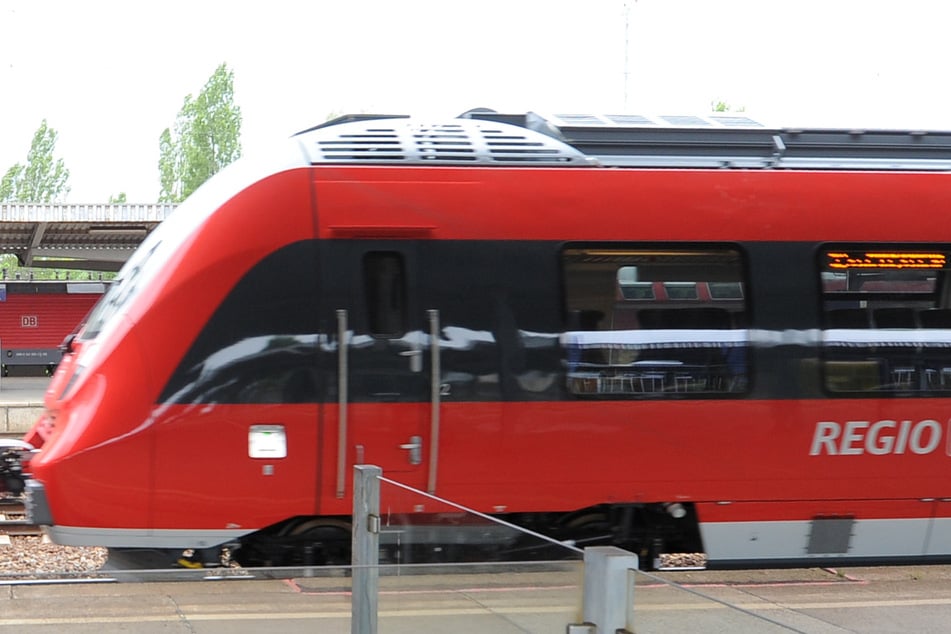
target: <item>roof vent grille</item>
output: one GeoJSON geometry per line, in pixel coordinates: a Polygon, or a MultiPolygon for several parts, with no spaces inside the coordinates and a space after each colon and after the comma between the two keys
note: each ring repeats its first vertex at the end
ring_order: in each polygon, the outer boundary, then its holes
{"type": "Polygon", "coordinates": [[[406,118],[397,119],[365,120],[320,127],[302,135],[302,142],[310,150],[311,163],[425,164],[470,164],[506,166],[523,165],[543,166],[592,165],[595,161],[559,140],[539,132],[503,123],[460,119],[445,123],[428,123],[406,118]]]}

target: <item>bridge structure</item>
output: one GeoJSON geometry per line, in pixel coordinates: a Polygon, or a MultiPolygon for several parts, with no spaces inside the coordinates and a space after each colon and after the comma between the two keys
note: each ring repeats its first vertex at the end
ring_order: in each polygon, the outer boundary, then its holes
{"type": "Polygon", "coordinates": [[[118,271],[144,238],[172,212],[177,205],[169,203],[129,204],[0,203],[0,254],[15,254],[21,266],[108,272],[118,271]]]}

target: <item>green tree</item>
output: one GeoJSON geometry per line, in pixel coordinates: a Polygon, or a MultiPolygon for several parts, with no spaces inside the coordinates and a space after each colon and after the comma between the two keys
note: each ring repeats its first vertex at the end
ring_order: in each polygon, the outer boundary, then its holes
{"type": "Polygon", "coordinates": [[[241,153],[240,140],[241,115],[240,108],[234,104],[233,73],[225,64],[221,64],[207,82],[197,97],[187,96],[175,122],[174,133],[167,128],[161,133],[159,141],[160,147],[159,171],[160,185],[159,202],[180,202],[186,198],[210,177],[239,157],[241,153]]]}
{"type": "Polygon", "coordinates": [[[110,196],[109,200],[109,204],[120,204],[127,203],[127,196],[125,192],[121,192],[117,195],[110,196]]]}
{"type": "Polygon", "coordinates": [[[745,106],[735,106],[722,99],[716,99],[711,101],[711,112],[745,112],[745,106]]]}
{"type": "Polygon", "coordinates": [[[62,201],[69,192],[68,184],[69,172],[62,159],[54,159],[53,155],[58,133],[48,126],[45,118],[35,132],[25,165],[18,163],[8,169],[0,182],[0,202],[22,202],[45,203],[62,201]]]}

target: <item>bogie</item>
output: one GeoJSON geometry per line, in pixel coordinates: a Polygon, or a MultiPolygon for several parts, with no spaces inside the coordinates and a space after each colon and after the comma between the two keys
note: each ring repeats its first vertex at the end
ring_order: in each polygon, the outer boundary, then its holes
{"type": "MultiPolygon", "coordinates": [[[[407,514],[388,517],[380,532],[380,564],[434,563],[459,563],[483,561],[536,561],[580,558],[579,549],[592,546],[615,545],[638,553],[642,569],[655,569],[663,552],[702,552],[693,505],[680,505],[677,514],[670,513],[669,505],[604,505],[566,514],[523,514],[502,517],[505,522],[527,530],[494,527],[482,520],[466,523],[434,515],[407,514]]],[[[234,559],[245,566],[345,566],[350,564],[351,526],[346,518],[301,517],[244,538],[237,545],[234,559]]]]}

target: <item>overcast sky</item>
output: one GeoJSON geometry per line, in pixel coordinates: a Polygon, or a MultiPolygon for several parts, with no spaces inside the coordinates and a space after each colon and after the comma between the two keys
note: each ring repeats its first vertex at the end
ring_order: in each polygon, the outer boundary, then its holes
{"type": "Polygon", "coordinates": [[[951,90],[949,82],[951,3],[935,0],[543,0],[312,0],[247,3],[200,0],[149,2],[90,0],[0,0],[0,173],[25,159],[34,133],[43,119],[60,134],[55,153],[71,171],[69,202],[98,203],[124,191],[131,202],[154,202],[158,195],[158,136],[172,125],[186,95],[196,95],[219,64],[226,63],[235,73],[235,100],[243,113],[243,153],[259,152],[268,142],[325,120],[330,113],[380,112],[452,116],[478,105],[505,111],[695,114],[708,112],[712,101],[722,100],[771,125],[951,129],[951,90]]]}

